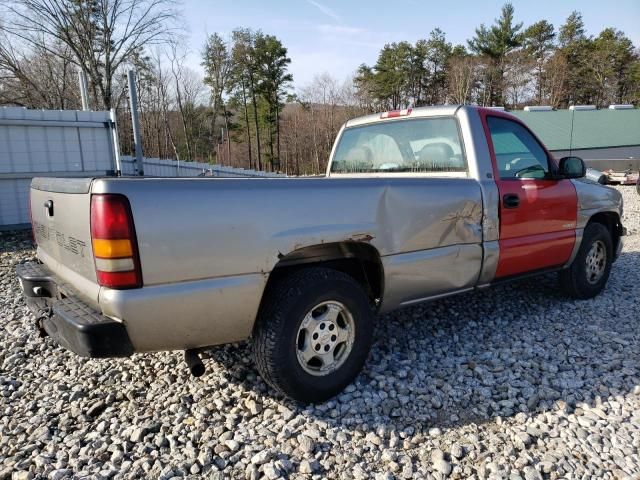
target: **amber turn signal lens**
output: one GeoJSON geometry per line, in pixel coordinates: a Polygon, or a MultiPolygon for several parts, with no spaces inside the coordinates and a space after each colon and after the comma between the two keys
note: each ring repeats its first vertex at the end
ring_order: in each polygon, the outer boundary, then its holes
{"type": "Polygon", "coordinates": [[[132,257],[133,253],[130,240],[128,239],[119,239],[115,240],[107,239],[93,239],[92,243],[94,256],[101,258],[115,258],[132,257]]]}

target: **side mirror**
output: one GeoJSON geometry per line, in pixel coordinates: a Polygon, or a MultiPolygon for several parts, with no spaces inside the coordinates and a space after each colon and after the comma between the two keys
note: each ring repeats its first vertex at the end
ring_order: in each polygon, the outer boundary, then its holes
{"type": "Polygon", "coordinates": [[[559,174],[567,179],[580,178],[585,177],[586,173],[586,166],[584,162],[580,157],[570,156],[561,158],[559,162],[559,174]]]}

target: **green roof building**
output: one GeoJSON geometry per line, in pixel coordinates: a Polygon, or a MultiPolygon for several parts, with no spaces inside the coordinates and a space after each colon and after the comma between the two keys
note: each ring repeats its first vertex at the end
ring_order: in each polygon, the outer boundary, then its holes
{"type": "Polygon", "coordinates": [[[640,109],[625,109],[621,110],[605,109],[593,110],[516,111],[509,112],[527,124],[557,158],[571,154],[584,158],[590,166],[603,170],[625,170],[629,168],[636,170],[640,169],[640,109]]]}

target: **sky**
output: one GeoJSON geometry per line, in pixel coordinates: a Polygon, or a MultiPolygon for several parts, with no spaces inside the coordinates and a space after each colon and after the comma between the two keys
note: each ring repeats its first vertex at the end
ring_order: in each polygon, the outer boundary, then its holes
{"type": "MultiPolygon", "coordinates": [[[[327,73],[340,80],[348,79],[361,63],[374,64],[380,49],[387,43],[405,40],[413,42],[421,38],[428,38],[429,32],[437,27],[444,31],[449,42],[466,45],[466,40],[472,37],[476,28],[482,23],[489,25],[499,16],[504,0],[385,0],[185,0],[182,7],[188,33],[189,67],[202,72],[200,56],[207,35],[216,32],[228,36],[235,27],[248,27],[278,37],[287,49],[291,60],[290,68],[296,89],[302,88],[318,74],[327,73]]],[[[635,47],[640,47],[640,0],[513,0],[516,21],[528,25],[542,19],[550,21],[557,29],[574,9],[582,12],[587,34],[596,36],[603,28],[612,27],[622,30],[634,43],[635,47]]]]}

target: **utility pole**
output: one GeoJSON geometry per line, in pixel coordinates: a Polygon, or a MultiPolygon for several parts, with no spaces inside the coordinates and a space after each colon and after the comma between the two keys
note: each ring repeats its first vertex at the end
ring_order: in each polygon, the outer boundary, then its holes
{"type": "Polygon", "coordinates": [[[133,134],[135,149],[135,167],[136,175],[143,176],[144,174],[143,161],[143,154],[138,111],[138,106],[137,93],[135,79],[135,74],[133,70],[128,70],[127,74],[131,114],[133,134]]]}

